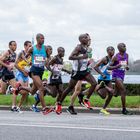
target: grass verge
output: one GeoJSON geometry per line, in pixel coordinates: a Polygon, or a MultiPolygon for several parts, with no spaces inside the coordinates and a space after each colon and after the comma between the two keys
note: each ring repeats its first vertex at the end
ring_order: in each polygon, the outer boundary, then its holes
{"type": "MultiPolygon", "coordinates": [[[[140,106],[140,96],[127,96],[126,99],[126,104],[128,108],[139,108],[140,106]]],[[[91,106],[96,107],[102,107],[105,101],[106,100],[101,99],[98,95],[93,95],[95,96],[91,96],[90,101],[91,102],[91,106]]],[[[12,95],[0,95],[0,105],[6,105],[11,106],[12,102],[12,95]]],[[[119,96],[117,97],[113,97],[108,107],[111,108],[120,108],[121,106],[121,97],[119,96]]],[[[45,96],[45,98],[47,106],[54,106],[55,104],[56,99],[51,97],[52,96],[45,96]]],[[[31,106],[35,101],[33,96],[28,96],[28,97],[24,103],[23,107],[24,106],[31,106]]],[[[64,106],[68,106],[70,102],[70,96],[67,96],[63,103],[64,106]]],[[[76,99],[75,106],[80,106],[78,102],[78,99],[77,101],[76,99]]],[[[20,95],[17,98],[17,100],[18,102],[21,96],[20,95]]]]}

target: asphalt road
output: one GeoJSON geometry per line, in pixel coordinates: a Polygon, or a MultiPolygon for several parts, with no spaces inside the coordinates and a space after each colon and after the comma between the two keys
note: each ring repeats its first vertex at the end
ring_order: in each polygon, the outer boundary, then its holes
{"type": "Polygon", "coordinates": [[[56,115],[54,112],[47,115],[42,115],[41,113],[37,113],[26,111],[25,112],[21,114],[17,113],[13,113],[9,111],[2,111],[1,109],[0,114],[0,140],[139,140],[140,138],[140,116],[138,115],[126,116],[120,114],[107,116],[103,116],[98,114],[92,113],[78,113],[78,115],[71,115],[67,113],[63,113],[60,115],[56,115]]]}

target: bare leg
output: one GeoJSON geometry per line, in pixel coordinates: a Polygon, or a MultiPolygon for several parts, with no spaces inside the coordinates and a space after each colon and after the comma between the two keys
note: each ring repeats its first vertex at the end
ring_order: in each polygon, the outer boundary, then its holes
{"type": "MultiPolygon", "coordinates": [[[[14,80],[16,79],[11,79],[9,82],[10,85],[14,88],[16,88],[16,83],[18,83],[14,80]]],[[[16,99],[17,95],[13,94],[12,99],[12,106],[16,106],[16,99]]]]}
{"type": "Polygon", "coordinates": [[[70,91],[72,91],[77,83],[77,80],[71,79],[68,86],[64,91],[62,94],[61,98],[59,102],[62,103],[63,101],[70,91]]]}
{"type": "Polygon", "coordinates": [[[51,91],[51,94],[50,94],[54,99],[57,95],[57,91],[58,93],[56,86],[54,85],[53,85],[49,86],[49,87],[51,91]]]}
{"type": "Polygon", "coordinates": [[[22,96],[18,105],[19,109],[21,107],[27,96],[27,95],[28,94],[23,92],[25,91],[21,92],[22,96]]]}
{"type": "Polygon", "coordinates": [[[111,100],[114,93],[114,90],[111,82],[109,82],[105,88],[106,88],[108,92],[108,95],[104,105],[103,108],[104,109],[108,106],[111,100]],[[107,89],[107,88],[108,88],[109,89],[107,89]]]}
{"type": "Polygon", "coordinates": [[[107,95],[108,92],[106,88],[102,88],[97,91],[97,92],[99,96],[103,99],[105,99],[107,95]]]}
{"type": "Polygon", "coordinates": [[[92,94],[94,91],[96,87],[97,83],[94,77],[90,74],[88,74],[85,78],[85,80],[91,84],[91,86],[88,91],[87,99],[89,99],[92,94]]]}
{"type": "MultiPolygon", "coordinates": [[[[22,96],[19,102],[18,107],[20,108],[23,103],[25,100],[28,94],[28,92],[27,91],[21,90],[20,92],[22,96]]],[[[21,84],[22,85],[26,87],[28,87],[28,82],[19,81],[21,84]]]]}
{"type": "Polygon", "coordinates": [[[58,89],[58,95],[56,101],[57,102],[60,100],[63,92],[63,85],[61,84],[59,85],[57,86],[59,86],[58,89]]]}
{"type": "Polygon", "coordinates": [[[125,109],[126,107],[126,89],[125,88],[122,80],[117,80],[116,78],[115,84],[117,88],[118,89],[120,94],[121,94],[122,108],[125,109]]]}
{"type": "Polygon", "coordinates": [[[47,107],[46,106],[44,98],[44,90],[46,89],[44,89],[42,81],[39,76],[35,75],[32,74],[32,78],[34,82],[35,85],[39,91],[40,95],[39,93],[40,100],[42,107],[43,108],[47,107]]]}
{"type": "Polygon", "coordinates": [[[0,93],[5,94],[6,94],[7,84],[5,81],[4,83],[1,79],[0,83],[1,81],[1,89],[0,93]]]}
{"type": "Polygon", "coordinates": [[[77,96],[78,96],[81,91],[82,81],[78,81],[75,87],[74,93],[73,93],[71,97],[70,106],[73,106],[77,96]]]}

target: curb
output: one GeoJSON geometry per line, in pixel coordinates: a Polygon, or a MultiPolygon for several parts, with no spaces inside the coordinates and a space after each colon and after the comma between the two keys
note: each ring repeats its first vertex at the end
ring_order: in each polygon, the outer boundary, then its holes
{"type": "MultiPolygon", "coordinates": [[[[94,113],[99,114],[100,110],[101,109],[103,109],[98,107],[93,107],[93,110],[88,110],[87,108],[81,107],[75,107],[75,111],[78,113],[94,113]]],[[[121,114],[121,108],[107,108],[108,111],[112,114],[121,114]]],[[[126,108],[133,113],[135,115],[140,115],[140,108],[126,108]]],[[[9,110],[12,108],[9,106],[2,106],[1,104],[0,109],[1,110],[9,110]]],[[[31,111],[30,107],[29,106],[27,107],[22,107],[22,110],[25,111],[31,111]]],[[[66,112],[67,107],[65,106],[62,107],[62,112],[66,112]]],[[[39,107],[40,109],[42,108],[40,107],[39,107]]]]}

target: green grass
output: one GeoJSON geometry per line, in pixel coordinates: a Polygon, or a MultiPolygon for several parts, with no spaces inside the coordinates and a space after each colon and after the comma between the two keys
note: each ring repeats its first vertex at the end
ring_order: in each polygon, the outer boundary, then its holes
{"type": "MultiPolygon", "coordinates": [[[[140,96],[128,96],[127,95],[126,100],[127,107],[132,108],[139,108],[140,106],[140,96]]],[[[106,100],[101,99],[98,95],[95,95],[90,98],[91,106],[96,107],[102,107],[105,101],[106,100]]],[[[0,95],[0,105],[11,105],[12,103],[12,96],[10,95],[0,95]]],[[[110,103],[108,107],[114,108],[121,107],[121,100],[120,96],[118,97],[113,97],[113,98],[110,103]]],[[[50,97],[52,96],[45,96],[45,98],[47,106],[54,105],[55,105],[55,100],[57,99],[50,97]]],[[[35,101],[33,96],[28,96],[27,100],[25,101],[24,106],[29,106],[33,104],[34,102],[35,101]]],[[[68,106],[70,102],[70,96],[67,96],[63,103],[64,106],[68,106]]],[[[79,106],[79,104],[77,100],[76,99],[75,106],[79,106]]],[[[18,102],[21,96],[18,96],[17,98],[18,102]]]]}

